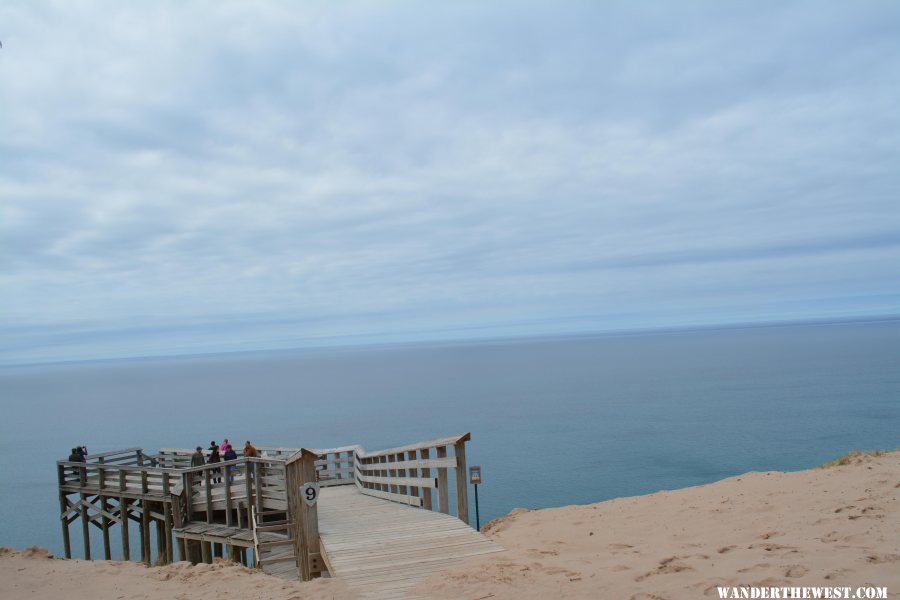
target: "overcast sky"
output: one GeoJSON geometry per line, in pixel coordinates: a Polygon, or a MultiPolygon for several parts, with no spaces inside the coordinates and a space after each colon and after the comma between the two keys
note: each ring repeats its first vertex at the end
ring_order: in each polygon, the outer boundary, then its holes
{"type": "Polygon", "coordinates": [[[567,333],[813,318],[849,318],[900,313],[900,2],[875,2],[357,2],[46,2],[5,0],[0,12],[0,363],[383,342],[567,333]]]}

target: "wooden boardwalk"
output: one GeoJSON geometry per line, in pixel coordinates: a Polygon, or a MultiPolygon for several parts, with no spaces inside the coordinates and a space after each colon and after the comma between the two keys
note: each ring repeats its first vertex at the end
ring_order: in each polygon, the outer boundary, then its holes
{"type": "Polygon", "coordinates": [[[323,449],[261,447],[261,456],[240,457],[230,461],[190,467],[192,451],[168,448],[151,455],[137,447],[90,455],[86,461],[57,461],[61,526],[65,556],[71,558],[70,525],[79,520],[85,559],[91,559],[90,527],[101,529],[104,559],[110,560],[113,552],[112,527],[118,526],[123,558],[130,560],[132,542],[137,541],[141,560],[148,564],[186,560],[209,563],[223,555],[278,577],[306,580],[325,575],[341,579],[368,600],[409,599],[410,589],[433,573],[452,568],[468,557],[502,551],[501,547],[469,527],[465,445],[471,437],[467,433],[371,452],[357,445],[323,449]],[[133,523],[140,539],[131,541],[129,523],[133,523]]]}
{"type": "Polygon", "coordinates": [[[365,599],[411,598],[407,591],[434,572],[448,569],[468,557],[502,551],[501,547],[453,516],[411,507],[360,493],[354,485],[322,489],[318,509],[319,531],[322,552],[331,575],[344,581],[365,599]]]}

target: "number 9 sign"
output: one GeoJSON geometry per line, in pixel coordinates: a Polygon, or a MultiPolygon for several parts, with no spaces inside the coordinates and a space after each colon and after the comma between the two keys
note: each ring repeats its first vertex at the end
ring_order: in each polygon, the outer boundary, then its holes
{"type": "Polygon", "coordinates": [[[308,482],[301,486],[300,491],[304,502],[310,507],[316,504],[319,494],[319,487],[318,483],[312,482],[308,482]]]}

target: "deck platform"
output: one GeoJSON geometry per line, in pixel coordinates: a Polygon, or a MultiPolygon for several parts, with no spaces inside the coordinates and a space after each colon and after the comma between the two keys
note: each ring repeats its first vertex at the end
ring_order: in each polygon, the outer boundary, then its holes
{"type": "Polygon", "coordinates": [[[445,570],[471,556],[503,551],[502,547],[451,515],[428,511],[362,494],[353,486],[323,488],[318,510],[320,539],[323,556],[331,575],[344,581],[365,599],[412,598],[407,591],[434,572],[445,570]]]}
{"type": "Polygon", "coordinates": [[[70,525],[79,521],[85,559],[91,559],[91,527],[101,530],[103,557],[110,561],[114,550],[111,529],[117,526],[123,559],[130,560],[132,547],[136,541],[142,563],[170,563],[177,559],[208,563],[223,556],[282,578],[307,581],[323,575],[340,579],[367,600],[409,599],[412,588],[433,573],[452,568],[468,557],[498,552],[504,549],[469,526],[465,446],[471,434],[466,433],[370,452],[357,445],[328,448],[259,447],[257,453],[227,461],[192,466],[194,450],[165,447],[152,455],[138,447],[93,454],[83,461],[57,460],[60,518],[65,556],[71,558],[70,525]]]}

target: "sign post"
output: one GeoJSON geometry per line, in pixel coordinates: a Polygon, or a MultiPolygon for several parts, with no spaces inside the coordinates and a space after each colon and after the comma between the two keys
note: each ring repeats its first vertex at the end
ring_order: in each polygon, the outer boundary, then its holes
{"type": "Polygon", "coordinates": [[[480,532],[480,518],[479,509],[478,486],[481,482],[481,466],[470,466],[469,471],[470,483],[474,484],[475,498],[476,522],[476,530],[480,532]]]}

